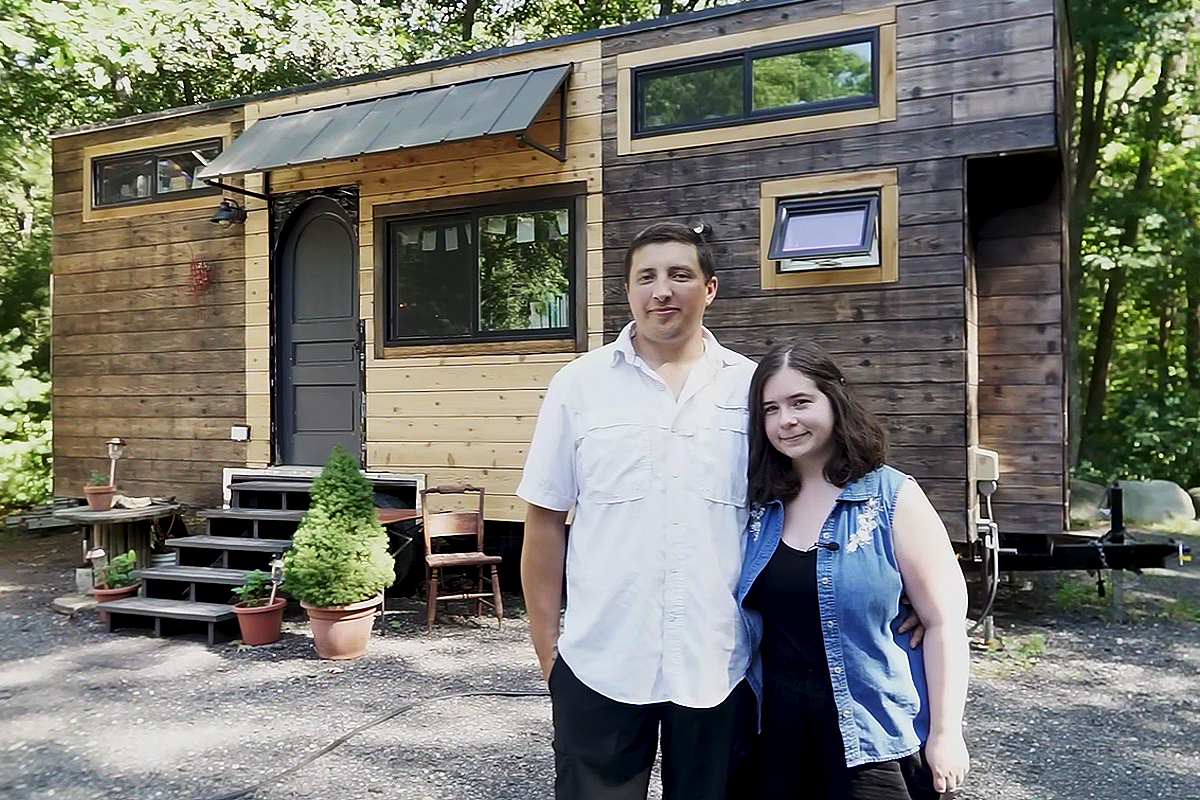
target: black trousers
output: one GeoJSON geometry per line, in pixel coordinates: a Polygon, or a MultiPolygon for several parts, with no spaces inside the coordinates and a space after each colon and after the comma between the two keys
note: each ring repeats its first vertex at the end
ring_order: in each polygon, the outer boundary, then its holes
{"type": "Polygon", "coordinates": [[[555,800],[645,800],[661,727],[662,737],[662,776],[664,800],[743,800],[746,794],[728,788],[752,743],[755,708],[754,695],[744,680],[720,705],[706,709],[693,709],[669,703],[634,705],[617,702],[590,689],[578,679],[560,656],[553,666],[549,679],[553,718],[556,774],[555,800]]]}
{"type": "Polygon", "coordinates": [[[920,754],[890,761],[848,768],[829,676],[825,670],[795,671],[781,665],[764,663],[764,686],[762,734],[758,756],[761,760],[757,798],[762,800],[932,800],[939,796],[932,788],[932,780],[920,754]]]}

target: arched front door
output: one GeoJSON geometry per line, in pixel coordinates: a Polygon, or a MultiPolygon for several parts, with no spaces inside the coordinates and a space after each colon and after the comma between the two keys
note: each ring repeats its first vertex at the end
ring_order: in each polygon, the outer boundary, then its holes
{"type": "Polygon", "coordinates": [[[335,445],[341,443],[355,457],[360,459],[363,439],[361,344],[358,305],[357,241],[353,225],[337,203],[326,197],[317,197],[299,206],[285,225],[279,260],[276,324],[276,370],[277,455],[284,465],[322,465],[335,445]]]}

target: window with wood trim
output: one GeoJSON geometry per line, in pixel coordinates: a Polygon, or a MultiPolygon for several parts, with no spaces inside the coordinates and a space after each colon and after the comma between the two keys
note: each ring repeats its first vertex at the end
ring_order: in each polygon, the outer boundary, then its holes
{"type": "Polygon", "coordinates": [[[576,211],[574,198],[566,198],[391,219],[386,222],[387,263],[386,294],[388,305],[386,344],[391,345],[567,338],[575,336],[575,305],[576,211]]]}
{"type": "Polygon", "coordinates": [[[183,196],[214,193],[220,190],[195,179],[195,172],[221,153],[222,139],[207,139],[194,142],[166,146],[150,150],[108,156],[92,160],[92,207],[99,208],[145,203],[183,196]]]}
{"type": "Polygon", "coordinates": [[[633,137],[637,137],[873,107],[879,104],[879,29],[869,28],[724,53],[710,58],[641,67],[634,70],[633,137]]]}
{"type": "Polygon", "coordinates": [[[776,200],[775,221],[767,257],[777,262],[779,272],[878,266],[880,262],[878,227],[879,192],[800,198],[780,198],[776,200]]]}

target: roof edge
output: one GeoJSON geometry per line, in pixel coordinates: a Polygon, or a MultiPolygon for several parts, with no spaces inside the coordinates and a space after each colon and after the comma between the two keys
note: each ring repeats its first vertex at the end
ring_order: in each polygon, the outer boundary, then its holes
{"type": "Polygon", "coordinates": [[[51,139],[116,128],[230,108],[285,96],[365,83],[508,55],[534,51],[568,44],[612,38],[617,36],[736,14],[752,10],[800,4],[811,0],[747,0],[696,11],[682,12],[663,17],[656,17],[622,25],[596,29],[518,44],[504,46],[372,72],[217,100],[208,103],[179,107],[63,128],[50,132],[51,139]]]}

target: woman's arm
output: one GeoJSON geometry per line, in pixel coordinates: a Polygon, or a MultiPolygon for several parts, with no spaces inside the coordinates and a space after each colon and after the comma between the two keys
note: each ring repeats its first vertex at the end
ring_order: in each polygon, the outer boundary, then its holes
{"type": "Polygon", "coordinates": [[[970,764],[961,732],[969,672],[969,651],[965,627],[967,596],[964,578],[943,523],[921,489],[912,481],[905,481],[897,498],[892,527],[896,555],[905,591],[925,627],[924,660],[929,696],[931,730],[924,752],[933,774],[934,789],[939,792],[953,791],[962,785],[970,764]]]}

